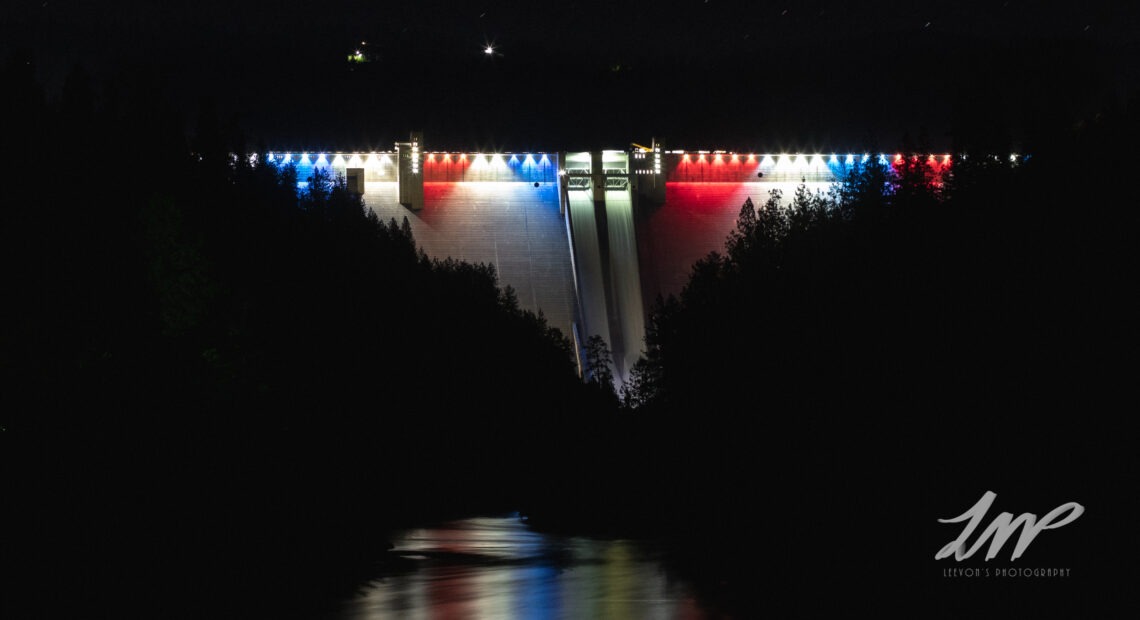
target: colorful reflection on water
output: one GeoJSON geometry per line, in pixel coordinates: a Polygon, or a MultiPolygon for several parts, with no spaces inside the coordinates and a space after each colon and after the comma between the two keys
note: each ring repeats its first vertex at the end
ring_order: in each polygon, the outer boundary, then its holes
{"type": "Polygon", "coordinates": [[[668,576],[654,554],[628,541],[555,536],[533,532],[517,519],[480,517],[451,522],[435,527],[408,531],[392,551],[408,561],[408,568],[372,581],[357,597],[345,602],[339,617],[344,619],[417,618],[697,618],[703,615],[687,585],[668,576]]]}

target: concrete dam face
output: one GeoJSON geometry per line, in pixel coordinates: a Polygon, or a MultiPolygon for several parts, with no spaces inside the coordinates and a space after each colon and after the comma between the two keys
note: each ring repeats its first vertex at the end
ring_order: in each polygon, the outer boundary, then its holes
{"type": "MultiPolygon", "coordinates": [[[[658,144],[621,151],[562,153],[440,153],[425,150],[420,136],[414,134],[409,142],[397,143],[394,151],[366,153],[269,153],[265,160],[277,166],[295,165],[299,187],[305,187],[313,171],[323,167],[342,178],[382,220],[407,218],[417,243],[429,256],[495,265],[501,286],[512,286],[523,309],[539,312],[573,341],[582,363],[582,349],[590,335],[602,336],[613,352],[615,378],[624,380],[643,351],[647,313],[656,297],[680,293],[695,262],[712,251],[721,251],[743,204],[749,197],[757,207],[767,201],[772,190],[783,190],[785,204],[802,182],[810,191],[826,191],[859,161],[866,162],[869,155],[777,155],[666,151],[658,144]]],[[[936,176],[951,163],[948,155],[929,156],[927,164],[936,176]]],[[[880,165],[899,164],[901,156],[878,155],[880,165]]]]}

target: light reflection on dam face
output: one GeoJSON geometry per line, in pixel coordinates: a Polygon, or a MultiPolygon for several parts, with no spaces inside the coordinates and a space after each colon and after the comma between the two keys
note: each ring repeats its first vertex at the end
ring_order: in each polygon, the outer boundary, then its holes
{"type": "Polygon", "coordinates": [[[757,208],[768,200],[771,190],[782,190],[786,205],[799,184],[824,193],[857,165],[879,165],[889,173],[907,165],[920,165],[932,183],[938,183],[955,160],[947,154],[855,153],[731,153],[720,151],[665,151],[659,144],[622,151],[562,153],[445,153],[428,151],[420,136],[416,134],[390,152],[353,153],[296,151],[269,153],[259,160],[278,167],[294,166],[300,188],[319,169],[350,180],[365,202],[383,221],[407,219],[417,243],[429,256],[495,265],[501,285],[514,288],[521,308],[544,313],[549,323],[573,341],[578,352],[591,335],[601,335],[613,353],[615,380],[622,381],[644,348],[646,317],[656,297],[679,293],[696,261],[713,251],[723,251],[725,238],[733,229],[741,207],[749,197],[757,208]]]}
{"type": "Polygon", "coordinates": [[[345,601],[337,617],[346,620],[368,620],[384,618],[697,618],[704,616],[687,585],[669,577],[655,555],[628,541],[556,536],[532,532],[516,518],[481,517],[456,521],[433,527],[407,531],[391,553],[402,558],[402,567],[366,585],[355,598],[345,601]]]}

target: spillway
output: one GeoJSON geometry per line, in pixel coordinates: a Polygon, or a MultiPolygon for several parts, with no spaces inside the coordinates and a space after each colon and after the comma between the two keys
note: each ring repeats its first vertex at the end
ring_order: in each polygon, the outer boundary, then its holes
{"type": "Polygon", "coordinates": [[[595,205],[589,191],[576,190],[568,191],[569,212],[577,276],[579,299],[582,312],[582,327],[579,334],[583,343],[590,337],[596,335],[602,337],[608,345],[612,344],[605,293],[605,278],[595,205]]]}
{"type": "Polygon", "coordinates": [[[607,190],[605,196],[610,262],[610,278],[614,309],[613,313],[620,331],[620,337],[614,338],[613,351],[619,378],[626,379],[630,370],[644,349],[645,325],[645,311],[643,307],[638,254],[633,211],[633,204],[630,188],[618,190],[607,190]]]}

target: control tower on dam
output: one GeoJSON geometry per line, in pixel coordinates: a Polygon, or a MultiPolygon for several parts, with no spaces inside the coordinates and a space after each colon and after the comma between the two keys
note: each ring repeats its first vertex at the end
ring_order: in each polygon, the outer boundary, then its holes
{"type": "MultiPolygon", "coordinates": [[[[270,153],[265,160],[277,166],[295,165],[299,188],[305,188],[314,170],[325,168],[344,179],[351,191],[362,193],[365,204],[383,220],[407,218],[416,241],[430,256],[494,264],[501,284],[513,287],[522,308],[542,313],[574,343],[582,365],[585,342],[594,335],[602,337],[613,352],[615,378],[623,381],[644,349],[647,314],[655,298],[681,292],[695,262],[712,251],[721,251],[746,198],[758,207],[767,201],[772,190],[782,190],[786,204],[801,182],[811,191],[827,191],[858,164],[873,163],[891,169],[904,163],[902,154],[763,154],[714,151],[667,151],[658,141],[647,147],[586,152],[510,153],[444,152],[429,150],[420,134],[386,152],[270,153]]],[[[936,181],[951,164],[950,155],[928,155],[922,160],[936,181]]]]}

